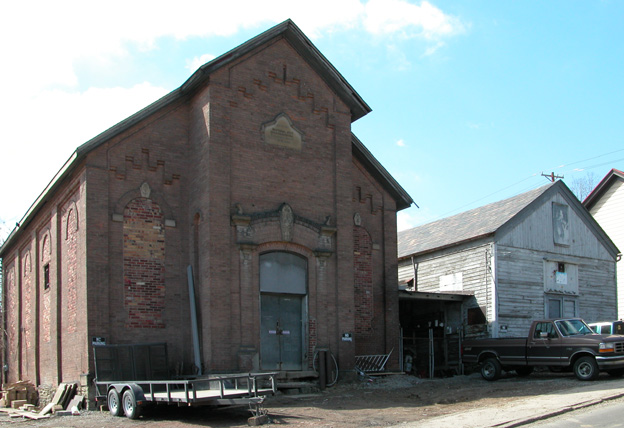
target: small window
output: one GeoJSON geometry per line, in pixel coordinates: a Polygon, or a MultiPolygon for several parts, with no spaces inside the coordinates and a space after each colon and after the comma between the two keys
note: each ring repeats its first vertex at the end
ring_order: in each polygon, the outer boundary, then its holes
{"type": "Polygon", "coordinates": [[[558,336],[555,332],[553,324],[549,322],[543,322],[536,324],[536,325],[534,333],[534,338],[538,339],[542,338],[541,333],[547,333],[547,337],[550,338],[555,338],[558,336]]]}
{"type": "Polygon", "coordinates": [[[49,264],[46,264],[44,267],[44,290],[48,290],[50,287],[50,277],[49,264]]]}
{"type": "Polygon", "coordinates": [[[561,318],[562,314],[561,303],[561,299],[557,298],[550,298],[552,299],[548,299],[548,312],[547,317],[553,319],[557,318],[561,318]]]}

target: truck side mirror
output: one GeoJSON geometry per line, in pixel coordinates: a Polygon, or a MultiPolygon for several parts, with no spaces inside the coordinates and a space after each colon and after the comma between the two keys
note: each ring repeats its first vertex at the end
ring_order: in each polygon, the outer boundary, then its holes
{"type": "Polygon", "coordinates": [[[540,332],[540,338],[544,339],[549,338],[549,336],[548,332],[542,332],[544,331],[540,332]]]}

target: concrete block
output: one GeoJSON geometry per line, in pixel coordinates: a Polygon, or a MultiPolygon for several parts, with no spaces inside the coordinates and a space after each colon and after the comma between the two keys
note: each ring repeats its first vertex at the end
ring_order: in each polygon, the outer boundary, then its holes
{"type": "Polygon", "coordinates": [[[268,422],[268,415],[260,415],[262,416],[258,416],[250,417],[248,420],[248,425],[251,426],[259,426],[264,424],[268,422]]]}

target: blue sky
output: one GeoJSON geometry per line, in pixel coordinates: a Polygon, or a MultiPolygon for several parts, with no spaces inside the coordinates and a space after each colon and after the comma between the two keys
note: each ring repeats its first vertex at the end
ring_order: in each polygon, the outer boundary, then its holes
{"type": "Polygon", "coordinates": [[[6,2],[1,5],[0,45],[4,65],[0,70],[0,238],[4,238],[79,145],[181,85],[197,67],[289,17],[294,21],[374,110],[353,124],[353,131],[419,205],[398,213],[399,229],[420,225],[517,194],[548,183],[540,174],[555,172],[570,186],[589,177],[596,184],[611,168],[624,169],[624,1],[494,1],[321,0],[313,2],[273,1],[269,3],[254,1],[204,2],[112,1],[97,4],[83,1],[6,2]]]}

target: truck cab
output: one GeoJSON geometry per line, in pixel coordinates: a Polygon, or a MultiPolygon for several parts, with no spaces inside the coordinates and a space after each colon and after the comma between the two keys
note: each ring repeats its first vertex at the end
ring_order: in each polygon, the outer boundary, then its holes
{"type": "Polygon", "coordinates": [[[558,319],[556,320],[539,320],[533,322],[526,338],[479,339],[465,341],[462,346],[464,363],[477,363],[481,365],[481,374],[487,380],[495,380],[499,378],[502,370],[513,370],[522,375],[529,375],[535,366],[541,366],[572,370],[579,380],[595,380],[601,371],[605,371],[614,376],[624,375],[624,337],[616,336],[607,336],[596,334],[582,319],[558,319]]]}

